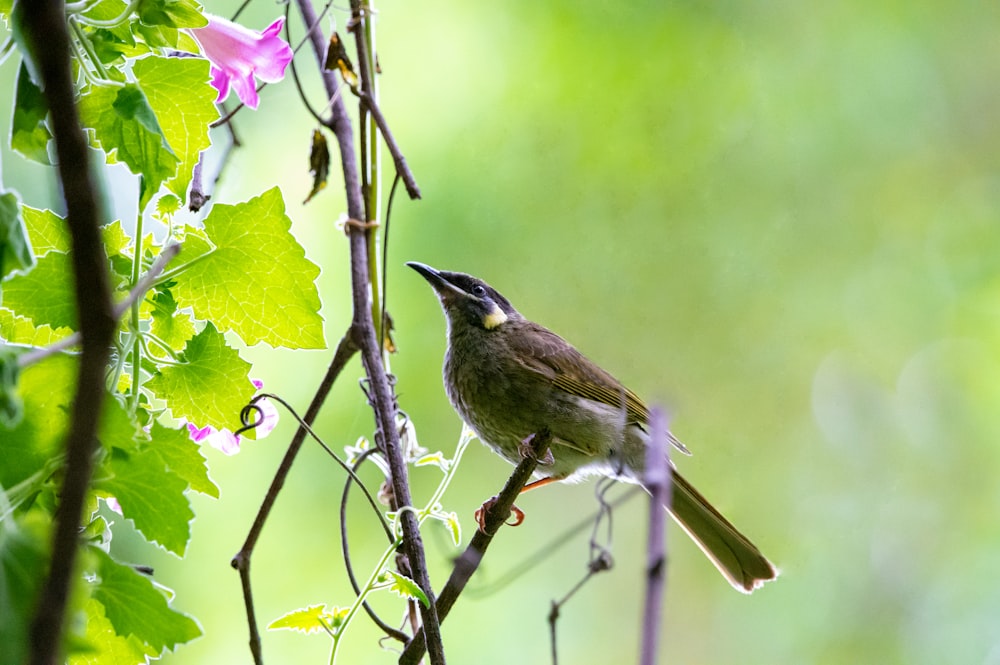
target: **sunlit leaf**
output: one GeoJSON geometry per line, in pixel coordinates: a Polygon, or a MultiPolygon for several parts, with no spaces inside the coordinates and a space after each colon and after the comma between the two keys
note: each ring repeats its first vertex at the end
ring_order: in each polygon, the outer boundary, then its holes
{"type": "Polygon", "coordinates": [[[157,397],[165,400],[174,416],[185,419],[199,426],[211,425],[220,429],[238,427],[240,411],[253,395],[255,389],[248,377],[252,365],[240,358],[238,352],[226,344],[224,336],[209,322],[202,331],[188,342],[184,350],[182,364],[164,367],[159,374],[148,381],[147,386],[157,397]]]}
{"type": "Polygon", "coordinates": [[[319,313],[320,301],[315,282],[320,269],[306,258],[304,250],[290,233],[291,221],[285,213],[285,207],[279,189],[273,188],[246,202],[235,205],[215,204],[205,221],[205,230],[215,249],[202,259],[190,265],[173,291],[179,307],[191,306],[197,318],[213,321],[221,330],[234,330],[249,346],[263,341],[271,345],[292,348],[324,348],[323,321],[319,313]]]}
{"type": "Polygon", "coordinates": [[[21,207],[17,196],[12,192],[2,192],[0,196],[0,280],[13,271],[30,269],[35,263],[34,257],[27,230],[21,214],[21,207]]]}
{"type": "Polygon", "coordinates": [[[22,61],[17,80],[10,140],[11,148],[27,158],[46,165],[51,163],[47,150],[48,144],[52,137],[46,122],[48,107],[45,97],[29,76],[26,65],[22,61]]]}
{"type": "Polygon", "coordinates": [[[100,549],[92,547],[88,549],[98,562],[97,575],[98,579],[91,592],[92,597],[104,606],[106,616],[113,626],[116,634],[127,637],[133,635],[159,653],[165,648],[172,649],[201,635],[201,629],[192,618],[171,608],[162,590],[156,587],[148,577],[142,575],[129,566],[118,563],[100,549]]]}
{"type": "Polygon", "coordinates": [[[272,622],[267,626],[268,630],[292,630],[308,634],[315,633],[328,629],[335,630],[340,627],[350,608],[335,608],[328,610],[326,605],[321,604],[295,610],[280,617],[272,622]]]}

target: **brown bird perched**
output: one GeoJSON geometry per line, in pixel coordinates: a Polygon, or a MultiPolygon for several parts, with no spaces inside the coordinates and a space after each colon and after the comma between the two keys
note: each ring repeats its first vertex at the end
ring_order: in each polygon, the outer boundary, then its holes
{"type": "MultiPolygon", "coordinates": [[[[649,435],[646,430],[649,411],[641,399],[559,336],[540,325],[524,318],[505,297],[481,280],[463,273],[441,271],[412,261],[407,264],[423,276],[435,290],[448,322],[448,345],[443,369],[445,389],[454,408],[485,444],[514,465],[520,461],[522,440],[545,429],[552,433],[550,457],[540,469],[544,477],[528,485],[526,489],[559,480],[574,479],[589,475],[605,475],[641,484],[649,435]]],[[[778,572],[762,553],[676,471],[672,475],[671,514],[737,591],[749,593],[776,577],[778,572]]],[[[670,442],[682,452],[688,450],[671,434],[670,442]]]]}

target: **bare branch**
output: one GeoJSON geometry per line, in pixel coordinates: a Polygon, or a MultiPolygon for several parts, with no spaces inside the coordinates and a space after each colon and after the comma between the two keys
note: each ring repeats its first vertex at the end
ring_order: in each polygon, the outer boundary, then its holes
{"type": "Polygon", "coordinates": [[[640,665],[656,665],[658,651],[667,562],[666,541],[666,515],[670,505],[671,487],[671,475],[668,455],[670,447],[667,436],[666,419],[661,409],[653,407],[649,413],[650,440],[646,452],[646,464],[643,484],[650,493],[645,600],[642,616],[640,665]]]}
{"type": "MultiPolygon", "coordinates": [[[[480,564],[498,529],[508,519],[514,502],[538,465],[538,461],[544,457],[551,442],[551,433],[545,430],[532,436],[530,446],[534,454],[525,456],[517,466],[496,498],[485,511],[484,530],[477,530],[466,549],[456,561],[453,571],[439,597],[437,603],[438,618],[443,621],[480,564]]],[[[398,661],[400,665],[414,665],[420,661],[426,648],[422,635],[418,634],[409,643],[398,661]]]]}
{"type": "Polygon", "coordinates": [[[58,157],[58,170],[67,209],[67,222],[71,236],[75,294],[82,346],[76,394],[72,408],[64,478],[53,537],[51,566],[42,588],[31,630],[29,662],[36,665],[50,665],[59,661],[67,599],[78,552],[78,534],[86,491],[90,484],[99,418],[106,392],[104,382],[115,326],[112,308],[106,255],[99,229],[99,205],[89,166],[88,150],[75,103],[64,2],[57,0],[38,0],[23,4],[23,28],[34,60],[43,80],[58,157]]]}
{"type": "Polygon", "coordinates": [[[232,559],[231,564],[240,574],[250,633],[250,648],[256,665],[262,665],[263,661],[259,631],[257,625],[253,601],[250,574],[251,557],[265,522],[286,479],[293,463],[308,433],[308,428],[315,421],[320,409],[342,370],[357,351],[349,330],[341,339],[328,369],[303,419],[304,423],[299,426],[270,486],[253,524],[241,549],[232,559]]]}

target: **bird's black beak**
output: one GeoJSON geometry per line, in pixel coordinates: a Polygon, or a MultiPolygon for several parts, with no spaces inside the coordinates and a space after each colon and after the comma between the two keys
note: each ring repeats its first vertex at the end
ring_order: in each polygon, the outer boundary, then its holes
{"type": "Polygon", "coordinates": [[[467,293],[447,280],[441,272],[425,264],[417,262],[407,262],[406,265],[412,268],[424,277],[442,300],[453,298],[457,296],[467,296],[467,293]]]}

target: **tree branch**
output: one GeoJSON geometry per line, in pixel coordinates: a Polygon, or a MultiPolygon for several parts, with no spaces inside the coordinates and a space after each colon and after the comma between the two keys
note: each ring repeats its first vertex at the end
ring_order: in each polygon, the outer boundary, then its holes
{"type": "Polygon", "coordinates": [[[670,446],[667,436],[666,418],[660,408],[651,408],[649,418],[650,440],[647,446],[643,484],[650,493],[646,576],[646,592],[642,618],[640,665],[654,665],[657,661],[667,561],[666,542],[666,517],[671,495],[671,475],[668,455],[670,446]]]}
{"type": "Polygon", "coordinates": [[[67,599],[77,557],[79,528],[86,494],[93,471],[93,453],[97,443],[97,430],[106,390],[104,383],[115,326],[110,290],[106,255],[99,228],[99,205],[89,163],[86,140],[79,121],[70,66],[69,38],[63,2],[58,0],[38,0],[21,4],[24,30],[45,91],[58,158],[58,171],[66,204],[67,218],[73,250],[71,254],[75,279],[74,290],[82,344],[77,386],[66,445],[66,466],[52,543],[52,558],[48,576],[43,584],[31,629],[29,662],[36,665],[50,665],[59,661],[67,599]]]}
{"type": "MultiPolygon", "coordinates": [[[[443,622],[479,565],[498,530],[508,519],[514,502],[546,453],[551,442],[551,434],[547,429],[532,436],[530,446],[533,454],[525,456],[517,466],[500,493],[485,511],[484,530],[477,530],[466,549],[455,561],[455,566],[437,601],[438,619],[443,622]]],[[[414,665],[420,661],[426,648],[422,636],[418,634],[409,643],[398,660],[399,665],[414,665]]]]}
{"type": "Polygon", "coordinates": [[[341,339],[328,369],[303,419],[304,424],[300,424],[270,486],[253,524],[241,549],[231,560],[232,567],[239,571],[247,614],[250,633],[249,642],[254,661],[258,665],[263,664],[260,636],[256,620],[250,576],[250,565],[252,554],[266,520],[287,477],[293,463],[308,433],[308,427],[314,423],[320,409],[342,370],[358,350],[349,329],[341,339]]]}
{"type": "MultiPolygon", "coordinates": [[[[368,249],[372,231],[349,223],[347,227],[350,248],[353,304],[352,334],[361,351],[363,364],[370,384],[378,437],[390,468],[392,489],[397,508],[411,505],[407,470],[395,424],[396,406],[381,359],[381,353],[369,305],[368,249]]],[[[332,73],[324,70],[325,44],[310,0],[296,0],[305,25],[310,28],[310,38],[328,96],[332,99],[330,127],[337,139],[345,183],[348,216],[352,219],[365,221],[364,206],[355,153],[353,131],[342,96],[337,96],[336,80],[332,73]]],[[[406,510],[400,514],[404,541],[403,546],[416,582],[430,601],[430,607],[420,604],[423,632],[427,642],[432,665],[437,665],[445,662],[433,591],[427,570],[418,522],[413,512],[406,510]]],[[[353,20],[361,20],[360,9],[357,0],[352,0],[353,20]]]]}

